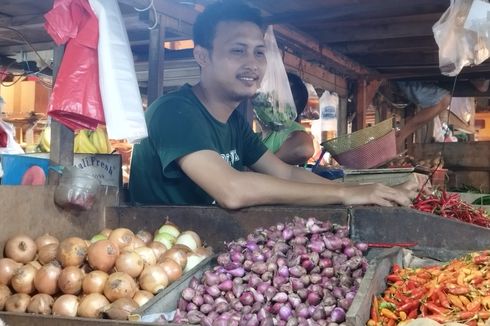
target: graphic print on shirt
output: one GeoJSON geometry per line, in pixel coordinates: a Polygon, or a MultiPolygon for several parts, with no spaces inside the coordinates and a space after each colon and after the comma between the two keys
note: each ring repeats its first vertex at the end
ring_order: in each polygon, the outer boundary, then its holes
{"type": "Polygon", "coordinates": [[[240,159],[239,154],[238,156],[237,152],[236,149],[232,150],[228,153],[224,154],[220,154],[223,159],[231,166],[234,166],[235,162],[238,162],[240,159]]]}

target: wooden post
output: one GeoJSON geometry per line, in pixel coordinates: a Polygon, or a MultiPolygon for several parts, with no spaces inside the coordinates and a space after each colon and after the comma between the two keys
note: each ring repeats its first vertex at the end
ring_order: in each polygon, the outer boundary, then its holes
{"type": "Polygon", "coordinates": [[[359,130],[366,127],[366,111],[368,106],[372,101],[378,89],[381,82],[377,80],[373,80],[368,82],[366,79],[358,80],[358,84],[356,98],[356,117],[355,130],[359,130]]]}
{"type": "Polygon", "coordinates": [[[343,97],[339,97],[339,109],[337,117],[337,136],[343,135],[347,134],[347,98],[343,97]]]}
{"type": "MultiPolygon", "coordinates": [[[[73,131],[56,121],[52,119],[51,124],[51,132],[50,155],[50,165],[73,166],[73,144],[74,136],[73,131]]],[[[64,53],[64,46],[57,46],[54,50],[53,82],[55,81],[64,53]]],[[[48,178],[48,183],[52,185],[58,184],[59,180],[59,174],[50,170],[48,178]]]]}
{"type": "Polygon", "coordinates": [[[148,64],[149,75],[148,82],[148,89],[147,93],[148,97],[148,106],[156,99],[163,94],[164,53],[163,43],[165,39],[165,21],[163,16],[159,14],[154,18],[159,20],[158,26],[150,31],[149,55],[148,64]]]}

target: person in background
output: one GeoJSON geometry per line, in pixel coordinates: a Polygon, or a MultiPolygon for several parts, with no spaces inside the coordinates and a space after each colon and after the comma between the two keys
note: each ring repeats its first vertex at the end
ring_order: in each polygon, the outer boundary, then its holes
{"type": "Polygon", "coordinates": [[[262,131],[262,139],[267,148],[279,158],[286,163],[293,165],[303,165],[313,156],[315,151],[312,137],[299,122],[308,100],[308,92],[304,83],[300,77],[292,73],[287,73],[289,82],[296,108],[297,114],[296,120],[291,122],[291,124],[285,128],[278,131],[267,130],[265,126],[261,125],[262,131]]]}
{"type": "Polygon", "coordinates": [[[407,118],[404,125],[399,131],[396,136],[397,142],[397,148],[398,152],[402,152],[405,148],[406,139],[418,129],[431,121],[442,112],[447,109],[451,101],[450,92],[433,84],[414,81],[399,81],[395,83],[404,96],[411,102],[421,108],[413,117],[407,118]]]}
{"type": "Polygon", "coordinates": [[[22,147],[16,142],[15,138],[15,127],[10,123],[5,122],[3,119],[3,109],[6,103],[4,99],[0,95],[0,154],[24,154],[22,147]]]}
{"type": "Polygon", "coordinates": [[[264,36],[260,11],[237,1],[211,3],[197,18],[193,27],[194,37],[194,56],[201,70],[200,82],[193,86],[187,84],[175,92],[161,97],[150,105],[145,114],[149,137],[134,146],[129,184],[130,198],[133,203],[144,204],[218,205],[227,209],[237,209],[250,206],[272,204],[288,204],[310,206],[319,206],[331,204],[374,204],[386,206],[409,205],[416,194],[417,183],[410,182],[395,188],[379,184],[359,185],[348,185],[329,181],[302,168],[286,164],[268,150],[243,117],[236,109],[241,102],[255,95],[263,78],[266,65],[264,36]]]}

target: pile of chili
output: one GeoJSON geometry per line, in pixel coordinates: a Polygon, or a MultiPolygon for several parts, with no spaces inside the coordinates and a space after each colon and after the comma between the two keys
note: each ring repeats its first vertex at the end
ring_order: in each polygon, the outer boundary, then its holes
{"type": "Polygon", "coordinates": [[[490,220],[485,210],[481,208],[477,208],[461,200],[459,194],[455,193],[450,194],[443,190],[434,194],[424,194],[420,193],[413,202],[412,207],[420,211],[434,214],[449,218],[456,219],[465,222],[485,227],[490,227],[490,220]]]}
{"type": "Polygon", "coordinates": [[[398,265],[393,265],[391,272],[386,279],[388,286],[382,295],[373,297],[370,318],[367,326],[384,326],[405,325],[411,320],[424,317],[432,319],[440,323],[459,322],[476,326],[490,318],[490,251],[483,251],[470,254],[440,266],[433,266],[421,268],[402,268],[398,265]]]}

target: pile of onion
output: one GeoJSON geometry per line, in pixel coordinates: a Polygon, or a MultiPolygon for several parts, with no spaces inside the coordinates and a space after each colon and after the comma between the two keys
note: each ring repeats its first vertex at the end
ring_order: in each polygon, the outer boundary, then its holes
{"type": "Polygon", "coordinates": [[[268,229],[260,228],[246,238],[227,244],[228,252],[217,257],[218,265],[211,270],[205,272],[200,280],[193,278],[188,287],[183,290],[173,322],[207,325],[306,325],[313,324],[323,325],[343,323],[368,265],[362,253],[368,249],[365,243],[353,243],[348,237],[347,227],[319,221],[313,218],[305,219],[295,218],[291,223],[279,224],[268,229]]]}

